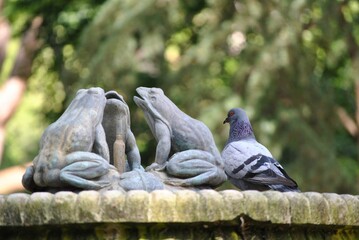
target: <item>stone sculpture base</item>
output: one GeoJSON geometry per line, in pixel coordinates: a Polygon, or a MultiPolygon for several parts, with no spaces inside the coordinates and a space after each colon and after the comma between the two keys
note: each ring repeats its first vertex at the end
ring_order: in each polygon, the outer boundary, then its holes
{"type": "Polygon", "coordinates": [[[266,192],[228,190],[217,192],[213,190],[202,190],[197,192],[188,190],[173,192],[165,190],[157,190],[150,193],[143,191],[131,191],[124,193],[117,191],[98,192],[94,191],[83,191],[78,194],[71,192],[20,194],[0,195],[0,239],[153,239],[310,239],[359,239],[359,196],[331,194],[322,194],[313,192],[301,193],[283,193],[270,191],[266,192]]]}

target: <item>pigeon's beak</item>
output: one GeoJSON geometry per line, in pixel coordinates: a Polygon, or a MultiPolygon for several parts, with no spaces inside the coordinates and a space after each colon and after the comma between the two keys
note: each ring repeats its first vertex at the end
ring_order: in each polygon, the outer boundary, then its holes
{"type": "Polygon", "coordinates": [[[229,119],[227,117],[223,122],[223,124],[228,123],[229,123],[229,119]]]}

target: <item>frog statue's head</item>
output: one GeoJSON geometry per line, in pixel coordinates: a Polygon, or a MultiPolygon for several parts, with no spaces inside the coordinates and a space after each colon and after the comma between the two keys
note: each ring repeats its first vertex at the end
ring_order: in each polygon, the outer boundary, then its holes
{"type": "MultiPolygon", "coordinates": [[[[125,117],[127,122],[128,126],[130,125],[130,114],[128,106],[124,99],[122,95],[118,94],[116,91],[112,90],[105,93],[106,99],[107,99],[106,103],[105,112],[105,116],[111,116],[111,118],[114,118],[114,116],[121,117],[125,117]]],[[[108,122],[108,124],[112,124],[110,123],[115,119],[104,119],[105,122],[108,122]]]]}
{"type": "Polygon", "coordinates": [[[94,107],[94,103],[97,102],[99,106],[97,107],[102,108],[103,108],[106,102],[105,93],[103,89],[98,87],[90,87],[92,88],[84,89],[79,89],[77,92],[75,97],[73,101],[74,104],[79,104],[90,107],[94,107]]]}
{"type": "Polygon", "coordinates": [[[88,89],[82,89],[78,90],[75,97],[69,106],[64,113],[68,113],[72,116],[74,111],[80,113],[84,116],[88,116],[93,122],[100,123],[103,116],[103,110],[105,106],[106,102],[105,91],[101,88],[97,87],[93,87],[88,89]]]}
{"type": "Polygon", "coordinates": [[[122,95],[118,94],[116,91],[112,90],[105,93],[105,95],[107,100],[107,104],[109,103],[118,105],[122,105],[126,108],[128,108],[128,106],[124,99],[122,95]]]}
{"type": "Polygon", "coordinates": [[[135,96],[134,99],[135,103],[142,109],[145,115],[146,120],[151,128],[154,126],[154,122],[159,120],[169,126],[168,121],[170,119],[174,109],[178,109],[170,99],[166,97],[162,89],[158,88],[152,88],[140,87],[136,89],[139,96],[135,96]]]}

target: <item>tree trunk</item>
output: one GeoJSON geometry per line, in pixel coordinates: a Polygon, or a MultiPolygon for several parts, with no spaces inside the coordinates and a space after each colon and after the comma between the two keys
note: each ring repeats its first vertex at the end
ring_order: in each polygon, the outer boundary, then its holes
{"type": "MultiPolygon", "coordinates": [[[[357,134],[356,136],[357,140],[357,151],[359,151],[359,129],[358,131],[359,127],[359,80],[357,80],[355,84],[356,101],[356,118],[357,134]]],[[[358,163],[359,161],[359,153],[357,153],[358,155],[358,163]]]]}
{"type": "Polygon", "coordinates": [[[1,72],[4,61],[6,57],[6,51],[7,45],[9,41],[11,35],[11,31],[10,26],[8,22],[5,18],[0,17],[0,72],[1,72]]]}
{"type": "MultiPolygon", "coordinates": [[[[18,106],[25,91],[27,83],[27,81],[31,74],[31,69],[33,60],[36,52],[39,46],[39,42],[37,37],[42,21],[42,17],[36,17],[32,22],[31,26],[26,32],[22,39],[22,42],[11,73],[9,78],[4,84],[0,90],[0,159],[0,163],[2,158],[5,135],[5,127],[8,121],[13,115],[18,106]]],[[[1,63],[1,51],[6,48],[3,46],[7,44],[6,38],[0,39],[0,65],[1,63]]]]}

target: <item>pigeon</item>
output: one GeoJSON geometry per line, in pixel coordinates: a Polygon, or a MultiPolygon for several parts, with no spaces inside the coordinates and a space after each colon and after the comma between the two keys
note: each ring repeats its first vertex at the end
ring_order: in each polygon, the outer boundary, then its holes
{"type": "Polygon", "coordinates": [[[224,161],[225,171],[230,182],[241,190],[257,190],[259,191],[274,190],[282,192],[300,192],[297,183],[291,178],[288,175],[278,161],[275,160],[269,150],[259,142],[257,142],[249,119],[245,111],[240,108],[233,108],[228,113],[228,115],[222,124],[229,123],[230,125],[229,136],[226,144],[221,154],[224,161]]]}

